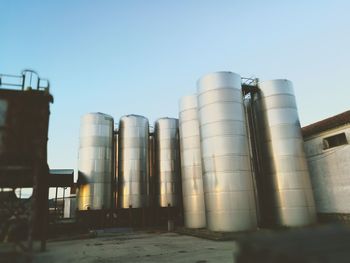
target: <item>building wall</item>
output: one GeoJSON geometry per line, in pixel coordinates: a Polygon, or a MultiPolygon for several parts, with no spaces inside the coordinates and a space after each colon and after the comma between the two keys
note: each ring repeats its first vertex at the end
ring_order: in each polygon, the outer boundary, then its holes
{"type": "Polygon", "coordinates": [[[350,124],[304,138],[304,145],[309,167],[311,180],[314,192],[317,212],[321,214],[350,214],[350,131],[350,124]],[[327,148],[327,144],[323,141],[330,137],[341,133],[345,133],[348,144],[327,148]]]}

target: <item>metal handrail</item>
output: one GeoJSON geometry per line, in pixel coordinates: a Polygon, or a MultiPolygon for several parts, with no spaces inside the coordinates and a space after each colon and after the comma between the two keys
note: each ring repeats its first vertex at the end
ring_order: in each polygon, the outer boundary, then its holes
{"type": "Polygon", "coordinates": [[[50,83],[48,79],[41,79],[36,71],[30,69],[26,69],[21,72],[21,75],[3,74],[0,73],[0,88],[6,88],[17,87],[22,89],[23,90],[29,90],[33,89],[33,85],[31,84],[36,84],[34,85],[37,91],[38,90],[49,91],[50,87],[50,83]],[[35,83],[35,78],[37,82],[35,83]]]}

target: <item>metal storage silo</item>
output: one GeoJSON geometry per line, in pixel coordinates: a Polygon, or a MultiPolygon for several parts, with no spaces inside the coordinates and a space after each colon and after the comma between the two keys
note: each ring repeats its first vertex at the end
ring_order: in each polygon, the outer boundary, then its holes
{"type": "Polygon", "coordinates": [[[79,172],[79,177],[78,206],[79,210],[96,209],[110,208],[112,203],[113,158],[113,129],[114,124],[113,119],[111,116],[101,113],[90,113],[83,116],[81,120],[80,135],[79,162],[78,166],[79,172]]]}
{"type": "Polygon", "coordinates": [[[173,118],[160,118],[155,123],[155,161],[156,169],[155,188],[156,202],[161,207],[173,207],[177,206],[179,202],[180,186],[180,168],[179,151],[178,128],[178,120],[173,118]]]}
{"type": "Polygon", "coordinates": [[[140,208],[148,206],[149,196],[149,172],[148,155],[149,147],[148,149],[149,141],[149,123],[147,118],[137,115],[129,115],[121,117],[119,124],[119,132],[118,136],[119,140],[118,145],[119,150],[118,155],[118,180],[119,190],[118,192],[119,208],[140,208]]]}
{"type": "Polygon", "coordinates": [[[179,116],[179,125],[180,145],[182,190],[185,226],[188,228],[202,228],[206,227],[205,205],[204,200],[203,182],[201,157],[200,136],[199,124],[198,120],[197,99],[196,95],[182,97],[179,104],[180,111],[179,116]]]}
{"type": "Polygon", "coordinates": [[[241,77],[237,74],[229,72],[215,72],[217,73],[207,74],[198,81],[198,102],[202,157],[204,176],[204,187],[207,223],[208,228],[213,231],[238,231],[256,229],[256,210],[249,156],[246,127],[241,88],[241,77]]]}
{"type": "Polygon", "coordinates": [[[262,174],[261,182],[263,203],[262,212],[265,224],[273,224],[281,226],[303,226],[315,222],[315,206],[303,145],[303,141],[295,98],[292,84],[289,80],[280,79],[278,80],[264,81],[259,83],[259,92],[254,95],[253,102],[256,118],[258,130],[257,135],[259,139],[262,174]]]}

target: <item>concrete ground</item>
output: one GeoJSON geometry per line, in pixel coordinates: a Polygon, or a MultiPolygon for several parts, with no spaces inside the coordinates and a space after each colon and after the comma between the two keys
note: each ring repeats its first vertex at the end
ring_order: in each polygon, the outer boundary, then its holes
{"type": "Polygon", "coordinates": [[[164,262],[168,263],[175,262],[207,263],[212,262],[233,262],[233,253],[236,247],[234,241],[214,241],[188,236],[165,232],[139,231],[134,232],[133,231],[121,233],[98,234],[95,238],[76,240],[49,242],[46,252],[35,254],[34,263],[59,263],[63,262],[68,263],[79,262],[90,263],[127,262],[164,262]]]}

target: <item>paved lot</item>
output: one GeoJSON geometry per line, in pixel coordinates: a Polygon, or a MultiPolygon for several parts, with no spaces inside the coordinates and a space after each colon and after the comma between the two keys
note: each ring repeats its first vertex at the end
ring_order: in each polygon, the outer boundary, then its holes
{"type": "Polygon", "coordinates": [[[34,263],[64,263],[76,262],[93,263],[124,262],[164,262],[168,263],[175,262],[207,263],[212,262],[233,262],[233,252],[235,248],[235,241],[214,241],[172,233],[159,232],[159,233],[142,231],[144,232],[137,232],[119,233],[99,235],[97,237],[89,239],[76,240],[53,242],[49,242],[47,252],[36,254],[34,263]]]}

